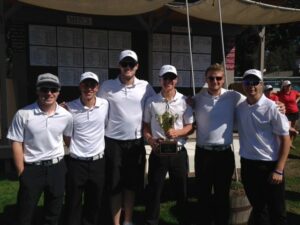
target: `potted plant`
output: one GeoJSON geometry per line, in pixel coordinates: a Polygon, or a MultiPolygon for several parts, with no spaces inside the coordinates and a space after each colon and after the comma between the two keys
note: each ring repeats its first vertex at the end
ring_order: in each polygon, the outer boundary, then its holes
{"type": "Polygon", "coordinates": [[[248,222],[249,218],[252,208],[248,199],[245,192],[243,185],[240,180],[238,170],[239,169],[235,168],[235,175],[231,185],[230,196],[230,206],[231,210],[230,217],[230,224],[233,225],[240,225],[244,224],[246,225],[248,222]]]}

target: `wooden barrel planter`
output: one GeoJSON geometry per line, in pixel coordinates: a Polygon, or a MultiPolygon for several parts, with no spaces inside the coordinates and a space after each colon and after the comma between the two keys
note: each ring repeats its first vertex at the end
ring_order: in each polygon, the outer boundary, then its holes
{"type": "Polygon", "coordinates": [[[230,206],[231,210],[230,217],[230,225],[247,225],[250,215],[252,208],[246,195],[244,191],[244,189],[232,189],[230,193],[230,206]]]}

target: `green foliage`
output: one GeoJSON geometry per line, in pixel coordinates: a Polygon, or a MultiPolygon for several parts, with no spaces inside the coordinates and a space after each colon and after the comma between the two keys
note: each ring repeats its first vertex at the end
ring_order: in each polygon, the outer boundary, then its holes
{"type": "MultiPolygon", "coordinates": [[[[274,25],[266,26],[265,41],[265,65],[267,72],[271,72],[289,70],[294,70],[296,66],[295,63],[296,59],[300,58],[300,23],[294,23],[288,24],[274,25]]],[[[244,30],[241,34],[236,37],[237,55],[237,74],[242,74],[246,70],[250,68],[259,68],[260,58],[260,40],[259,33],[261,30],[261,26],[250,26],[244,30]]]]}
{"type": "Polygon", "coordinates": [[[5,206],[15,204],[16,200],[16,194],[19,186],[17,181],[10,181],[5,179],[0,181],[0,215],[4,210],[5,206]]]}
{"type": "Polygon", "coordinates": [[[266,68],[268,72],[272,71],[289,70],[293,70],[295,65],[296,54],[294,50],[295,50],[295,46],[296,45],[292,44],[289,46],[285,47],[278,45],[279,46],[272,51],[266,50],[266,68]]]}
{"type": "Polygon", "coordinates": [[[234,190],[243,189],[243,184],[239,181],[232,181],[231,185],[231,189],[234,190]]]}
{"type": "MultiPolygon", "coordinates": [[[[300,56],[300,23],[290,23],[286,24],[270,25],[266,26],[265,47],[265,65],[267,72],[271,72],[289,70],[295,70],[296,68],[295,62],[300,56]]],[[[236,57],[236,75],[242,74],[246,70],[250,68],[259,68],[260,58],[260,40],[259,33],[261,30],[262,26],[247,26],[241,34],[236,37],[236,44],[237,48],[236,57]]],[[[286,7],[296,8],[300,9],[300,0],[287,0],[285,1],[280,1],[280,5],[286,7]]],[[[275,5],[276,1],[269,1],[271,2],[275,5]]]]}

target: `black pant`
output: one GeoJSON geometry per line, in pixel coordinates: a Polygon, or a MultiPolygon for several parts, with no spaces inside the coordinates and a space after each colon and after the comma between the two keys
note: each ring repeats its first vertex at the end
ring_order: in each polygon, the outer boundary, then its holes
{"type": "Polygon", "coordinates": [[[68,168],[66,184],[66,197],[65,201],[66,207],[66,225],[94,225],[98,224],[98,219],[100,211],[100,206],[102,202],[102,198],[105,176],[105,160],[104,158],[93,161],[87,161],[75,159],[69,157],[67,161],[67,168],[68,168]]]}
{"type": "Polygon", "coordinates": [[[231,148],[221,151],[205,150],[198,147],[197,146],[195,156],[195,171],[197,186],[199,202],[199,220],[200,225],[211,225],[213,220],[215,225],[228,225],[229,221],[229,215],[230,209],[229,204],[229,195],[231,182],[234,169],[234,155],[231,148]],[[211,193],[213,188],[213,194],[211,193]]]}
{"type": "Polygon", "coordinates": [[[112,195],[114,195],[122,193],[124,189],[130,190],[136,192],[142,189],[143,185],[145,166],[145,149],[144,142],[142,138],[133,140],[118,140],[106,137],[105,138],[105,151],[107,166],[107,180],[108,188],[112,195]]]}
{"type": "Polygon", "coordinates": [[[146,207],[146,224],[151,225],[157,225],[159,221],[160,205],[160,200],[162,189],[163,191],[164,182],[167,172],[169,172],[169,176],[172,182],[173,182],[172,189],[176,195],[177,199],[178,212],[181,214],[179,220],[183,220],[182,215],[186,214],[184,211],[187,198],[187,153],[185,148],[181,148],[183,149],[173,156],[160,156],[152,152],[149,159],[148,179],[148,183],[146,191],[147,200],[146,207]]]}
{"type": "Polygon", "coordinates": [[[19,179],[20,184],[17,201],[18,213],[17,217],[18,225],[31,225],[32,223],[33,215],[39,199],[44,191],[44,203],[45,215],[43,225],[57,225],[63,202],[65,182],[65,175],[66,169],[64,160],[62,160],[58,163],[50,166],[33,165],[25,164],[24,172],[21,175],[19,179]]]}
{"type": "Polygon", "coordinates": [[[271,161],[265,161],[249,160],[241,157],[241,170],[242,182],[244,186],[247,196],[253,208],[252,213],[253,224],[258,225],[286,225],[287,223],[286,217],[285,200],[285,186],[284,182],[280,184],[271,184],[269,181],[270,175],[275,168],[277,162],[271,161]]]}

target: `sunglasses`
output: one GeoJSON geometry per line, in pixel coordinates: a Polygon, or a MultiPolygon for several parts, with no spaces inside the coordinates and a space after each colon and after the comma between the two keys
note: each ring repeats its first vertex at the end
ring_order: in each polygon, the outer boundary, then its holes
{"type": "Polygon", "coordinates": [[[171,73],[168,73],[164,74],[161,78],[164,80],[173,80],[177,78],[177,76],[175,74],[171,73]]]}
{"type": "Polygon", "coordinates": [[[217,77],[209,76],[208,79],[210,81],[214,81],[215,80],[220,81],[224,78],[222,77],[217,77]]]}
{"type": "Polygon", "coordinates": [[[93,81],[85,81],[81,83],[83,84],[82,85],[87,88],[92,88],[93,89],[99,84],[97,82],[93,81]]]}
{"type": "Polygon", "coordinates": [[[256,86],[261,82],[258,80],[244,80],[243,83],[245,86],[256,86]]]}
{"type": "Polygon", "coordinates": [[[125,68],[129,66],[131,69],[135,67],[137,64],[138,63],[132,62],[120,62],[121,67],[125,68]]]}
{"type": "Polygon", "coordinates": [[[38,91],[45,93],[49,93],[49,90],[51,93],[55,93],[59,91],[59,88],[53,87],[40,87],[39,86],[38,91]]]}
{"type": "Polygon", "coordinates": [[[176,79],[176,77],[163,77],[162,79],[165,81],[169,80],[172,81],[176,79]]]}

